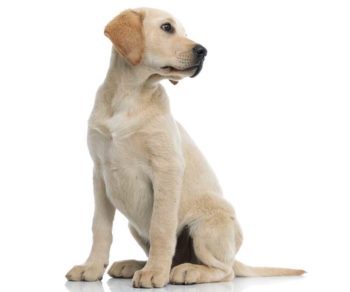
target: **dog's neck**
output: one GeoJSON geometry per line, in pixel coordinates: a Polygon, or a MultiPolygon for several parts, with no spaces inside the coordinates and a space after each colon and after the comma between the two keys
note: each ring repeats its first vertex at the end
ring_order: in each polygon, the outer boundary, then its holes
{"type": "Polygon", "coordinates": [[[164,111],[169,111],[169,103],[165,91],[158,81],[162,80],[156,76],[152,76],[150,72],[147,72],[145,68],[131,65],[113,49],[112,50],[110,65],[106,77],[97,94],[94,107],[91,118],[91,121],[108,119],[117,114],[123,112],[136,114],[138,112],[143,110],[150,104],[157,104],[162,107],[164,111]]]}
{"type": "Polygon", "coordinates": [[[112,49],[109,69],[104,83],[107,86],[114,90],[117,94],[123,91],[131,93],[135,91],[140,91],[144,86],[146,82],[147,77],[145,77],[145,73],[130,64],[113,49],[112,49]]]}
{"type": "Polygon", "coordinates": [[[162,89],[159,83],[160,78],[150,77],[151,73],[142,67],[131,65],[113,49],[112,50],[109,69],[102,87],[107,94],[105,95],[107,99],[106,101],[110,103],[110,108],[113,112],[125,109],[126,106],[132,106],[132,103],[143,104],[149,101],[156,92],[162,89]]]}

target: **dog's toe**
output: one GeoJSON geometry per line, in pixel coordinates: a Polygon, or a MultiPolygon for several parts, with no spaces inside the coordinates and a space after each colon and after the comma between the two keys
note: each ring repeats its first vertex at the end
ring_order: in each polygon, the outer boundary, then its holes
{"type": "Polygon", "coordinates": [[[141,269],[142,269],[146,262],[142,261],[131,260],[127,260],[125,261],[114,262],[108,271],[108,273],[111,277],[118,278],[132,278],[135,272],[141,269]]]}
{"type": "Polygon", "coordinates": [[[77,265],[79,266],[74,266],[66,275],[67,280],[72,281],[97,281],[102,279],[104,271],[104,268],[99,265],[77,265]]]}
{"type": "Polygon", "coordinates": [[[194,284],[198,282],[200,277],[200,271],[199,271],[191,265],[189,264],[181,264],[181,265],[174,267],[171,272],[170,277],[170,282],[173,284],[194,284]]]}

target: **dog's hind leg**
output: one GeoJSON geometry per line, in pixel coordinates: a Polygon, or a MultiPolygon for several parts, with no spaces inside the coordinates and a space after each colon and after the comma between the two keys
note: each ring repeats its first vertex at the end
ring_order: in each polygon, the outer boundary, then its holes
{"type": "Polygon", "coordinates": [[[229,281],[233,279],[235,275],[233,268],[235,255],[241,243],[241,236],[239,226],[234,216],[234,213],[219,208],[213,209],[207,214],[201,212],[201,216],[196,219],[193,224],[189,224],[190,235],[193,241],[193,247],[197,263],[183,263],[174,267],[171,272],[170,278],[170,282],[176,284],[188,284],[212,282],[229,281]]]}
{"type": "MultiPolygon", "coordinates": [[[[123,260],[125,261],[120,261],[114,262],[108,271],[108,273],[111,277],[118,278],[132,278],[135,272],[143,268],[146,263],[146,261],[129,260],[123,260]]],[[[149,248],[149,243],[139,235],[135,228],[130,224],[129,223],[129,228],[131,233],[135,239],[145,252],[148,256],[149,248]]]]}

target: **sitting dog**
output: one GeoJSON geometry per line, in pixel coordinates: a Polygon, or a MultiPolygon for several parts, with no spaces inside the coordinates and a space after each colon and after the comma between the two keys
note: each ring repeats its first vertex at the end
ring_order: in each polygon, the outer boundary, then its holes
{"type": "Polygon", "coordinates": [[[250,267],[235,260],[235,255],[242,244],[242,233],[233,208],[222,196],[222,191],[214,174],[208,163],[184,129],[171,115],[168,98],[159,81],[167,79],[175,84],[184,77],[193,77],[200,73],[207,51],[204,47],[187,38],[183,27],[174,17],[160,10],[142,8],[123,12],[106,25],[105,34],[113,44],[110,66],[105,81],[98,90],[88,129],[88,146],[94,165],[93,175],[95,206],[93,221],[93,243],[90,255],[85,264],[73,267],[66,276],[69,281],[95,281],[101,279],[108,264],[110,247],[112,242],[112,225],[116,208],[129,219],[130,232],[148,256],[148,262],[132,260],[116,262],[111,266],[108,272],[112,277],[133,278],[133,287],[162,287],[169,283],[184,284],[229,281],[236,276],[258,276],[301,275],[304,271],[291,269],[250,267]]]}

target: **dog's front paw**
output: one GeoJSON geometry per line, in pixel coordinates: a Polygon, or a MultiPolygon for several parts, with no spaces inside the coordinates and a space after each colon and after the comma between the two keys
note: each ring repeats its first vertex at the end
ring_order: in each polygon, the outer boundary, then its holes
{"type": "Polygon", "coordinates": [[[164,270],[159,269],[155,269],[143,268],[142,270],[136,271],[133,277],[132,284],[133,282],[133,287],[138,288],[158,288],[163,287],[167,284],[169,283],[169,272],[165,272],[164,270]]]}
{"type": "Polygon", "coordinates": [[[73,267],[66,275],[67,280],[72,281],[95,281],[102,280],[103,275],[105,267],[100,265],[92,264],[88,264],[84,265],[78,265],[73,267]]]}

